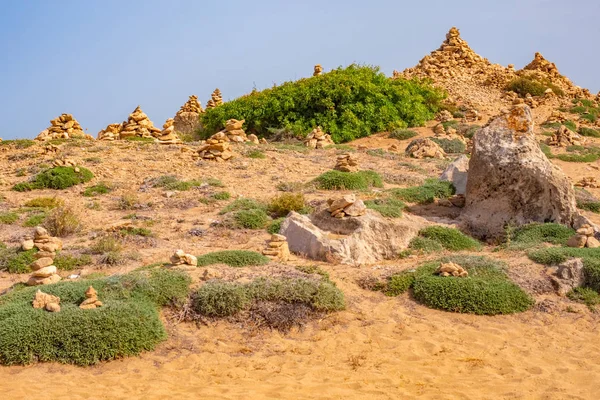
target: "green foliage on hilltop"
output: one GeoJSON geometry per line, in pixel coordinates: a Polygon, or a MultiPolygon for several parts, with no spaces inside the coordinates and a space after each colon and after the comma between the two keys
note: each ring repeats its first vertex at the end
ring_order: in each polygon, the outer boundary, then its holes
{"type": "Polygon", "coordinates": [[[244,96],[207,111],[200,117],[203,128],[202,135],[205,138],[222,129],[226,120],[233,118],[245,120],[245,130],[260,136],[270,137],[272,128],[283,128],[300,137],[304,136],[320,125],[326,133],[330,133],[336,143],[350,141],[377,132],[388,131],[409,126],[420,126],[434,117],[445,94],[428,83],[415,80],[387,78],[377,67],[353,65],[344,68],[339,68],[323,75],[290,82],[244,96]]]}
{"type": "Polygon", "coordinates": [[[68,188],[78,184],[85,183],[91,180],[94,176],[92,172],[83,167],[70,167],[61,166],[48,169],[38,174],[31,182],[27,182],[16,184],[12,189],[20,192],[29,191],[37,189],[55,189],[59,190],[68,188]]]}

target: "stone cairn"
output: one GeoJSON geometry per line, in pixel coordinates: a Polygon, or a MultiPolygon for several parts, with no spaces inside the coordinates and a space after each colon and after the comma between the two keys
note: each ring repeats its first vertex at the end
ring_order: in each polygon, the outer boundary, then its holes
{"type": "Polygon", "coordinates": [[[285,262],[289,260],[290,254],[287,238],[285,236],[278,234],[273,234],[270,239],[265,250],[263,250],[262,254],[270,258],[278,261],[285,262]]]}
{"type": "Polygon", "coordinates": [[[582,137],[578,134],[572,131],[562,124],[553,135],[547,140],[547,144],[553,146],[562,147],[566,147],[572,145],[582,145],[584,141],[582,137]]]}
{"type": "Polygon", "coordinates": [[[204,111],[196,95],[192,95],[176,114],[174,120],[175,131],[185,134],[190,134],[196,131],[199,127],[199,117],[204,111]]]}
{"type": "Polygon", "coordinates": [[[345,153],[338,156],[336,162],[334,169],[339,171],[346,172],[356,172],[359,170],[358,163],[356,158],[353,154],[349,153],[345,153]]]}
{"type": "Polygon", "coordinates": [[[22,250],[30,250],[36,247],[39,251],[33,256],[37,259],[28,267],[33,271],[32,275],[26,285],[33,286],[51,284],[60,281],[61,277],[57,273],[57,268],[53,264],[56,251],[62,250],[62,241],[58,238],[52,237],[48,234],[47,230],[39,226],[35,228],[33,239],[27,235],[21,244],[22,250]]]}
{"type": "Polygon", "coordinates": [[[584,188],[600,188],[600,184],[597,181],[595,177],[584,177],[573,186],[584,188]]]}
{"type": "Polygon", "coordinates": [[[458,133],[458,131],[454,128],[450,126],[449,126],[445,128],[444,127],[441,123],[436,125],[433,129],[435,136],[443,136],[448,139],[453,140],[453,139],[457,139],[461,141],[466,144],[467,142],[466,138],[462,135],[458,133]]]}
{"type": "Polygon", "coordinates": [[[98,299],[96,290],[91,286],[89,286],[85,293],[86,298],[79,306],[80,309],[94,309],[103,305],[103,303],[99,300],[98,299]]]}
{"type": "Polygon", "coordinates": [[[206,109],[210,109],[214,108],[223,104],[222,95],[220,89],[217,88],[211,95],[211,99],[207,102],[206,109]]]}
{"type": "Polygon", "coordinates": [[[45,293],[38,289],[32,302],[33,308],[38,309],[44,309],[50,312],[59,312],[61,308],[60,307],[60,297],[52,295],[45,293]]]}
{"type": "Polygon", "coordinates": [[[100,140],[108,141],[112,141],[120,139],[120,133],[122,128],[122,124],[118,123],[112,123],[114,124],[109,124],[105,129],[100,131],[98,134],[97,139],[100,140]]]}
{"type": "Polygon", "coordinates": [[[245,120],[230,119],[226,121],[225,128],[222,132],[226,135],[229,141],[234,142],[244,142],[248,141],[248,137],[243,129],[243,124],[245,120]]]}
{"type": "Polygon", "coordinates": [[[170,258],[170,260],[171,264],[175,266],[182,265],[188,265],[196,267],[197,265],[197,258],[194,256],[190,254],[186,254],[182,249],[179,249],[175,251],[175,252],[170,258]]]}
{"type": "Polygon", "coordinates": [[[304,141],[305,146],[315,149],[320,149],[325,147],[329,145],[333,145],[334,143],[330,135],[323,132],[320,126],[318,126],[308,135],[304,141]]]}
{"type": "Polygon", "coordinates": [[[600,242],[595,237],[595,231],[593,227],[588,224],[584,224],[577,230],[575,235],[568,240],[567,245],[569,247],[578,248],[582,248],[586,247],[591,248],[596,248],[600,247],[600,242]]]}
{"type": "Polygon", "coordinates": [[[179,144],[183,142],[181,140],[175,132],[174,119],[169,117],[163,126],[163,130],[159,133],[155,135],[158,143],[163,144],[179,144]]]}
{"type": "Polygon", "coordinates": [[[441,263],[440,268],[439,266],[435,273],[436,274],[443,277],[447,277],[451,276],[456,277],[468,277],[468,272],[464,268],[457,264],[452,262],[446,263],[441,263]]]}
{"type": "Polygon", "coordinates": [[[229,140],[226,134],[222,131],[215,134],[203,145],[199,148],[197,154],[193,157],[220,162],[227,161],[234,156],[230,149],[229,140]]]}
{"type": "Polygon", "coordinates": [[[417,138],[411,142],[406,149],[405,152],[408,156],[419,159],[428,158],[436,158],[443,159],[446,154],[445,152],[438,144],[427,138],[417,138]]]}
{"type": "Polygon", "coordinates": [[[155,127],[152,122],[145,113],[141,109],[138,105],[135,110],[130,114],[127,121],[123,122],[120,134],[120,139],[123,139],[131,137],[144,137],[149,138],[154,137],[155,134],[159,134],[161,130],[155,127]]]}
{"type": "Polygon", "coordinates": [[[356,198],[355,194],[349,194],[335,199],[331,198],[327,200],[328,206],[328,210],[333,218],[342,218],[346,216],[353,217],[357,217],[361,216],[365,214],[367,209],[362,200],[356,198]]]}
{"type": "Polygon", "coordinates": [[[78,121],[70,114],[63,114],[57,118],[50,121],[51,126],[39,133],[35,140],[42,141],[46,141],[56,139],[83,138],[93,140],[93,137],[84,133],[78,121]]]}
{"type": "Polygon", "coordinates": [[[322,75],[323,68],[322,67],[320,64],[318,64],[314,66],[314,69],[313,76],[318,76],[322,75]]]}

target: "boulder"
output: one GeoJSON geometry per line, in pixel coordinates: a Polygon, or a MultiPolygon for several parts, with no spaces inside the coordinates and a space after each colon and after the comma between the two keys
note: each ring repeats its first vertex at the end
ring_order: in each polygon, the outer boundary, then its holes
{"type": "Polygon", "coordinates": [[[583,264],[581,259],[575,258],[577,259],[570,259],[559,265],[551,277],[551,280],[554,287],[559,295],[564,296],[574,288],[584,286],[586,277],[584,271],[583,264]]]}
{"type": "Polygon", "coordinates": [[[469,164],[469,159],[466,155],[462,155],[449,164],[448,166],[440,176],[440,180],[450,182],[454,185],[456,194],[460,194],[464,195],[466,192],[467,180],[469,164]]]}
{"type": "Polygon", "coordinates": [[[525,105],[517,105],[507,113],[495,118],[485,127],[477,132],[473,140],[473,152],[469,164],[468,179],[466,189],[466,204],[461,217],[466,228],[475,236],[482,239],[498,238],[503,235],[505,225],[509,223],[521,225],[533,222],[553,222],[573,226],[578,215],[574,192],[569,180],[563,172],[549,161],[540,149],[533,132],[533,122],[530,108],[525,105]]]}
{"type": "Polygon", "coordinates": [[[400,219],[386,219],[368,209],[363,216],[357,218],[348,216],[342,219],[332,216],[328,209],[323,209],[309,216],[291,212],[281,226],[281,232],[287,239],[289,248],[292,252],[315,260],[328,261],[335,261],[345,264],[361,264],[372,263],[396,257],[401,251],[407,248],[410,242],[417,234],[423,224],[412,217],[406,216],[400,219]]]}

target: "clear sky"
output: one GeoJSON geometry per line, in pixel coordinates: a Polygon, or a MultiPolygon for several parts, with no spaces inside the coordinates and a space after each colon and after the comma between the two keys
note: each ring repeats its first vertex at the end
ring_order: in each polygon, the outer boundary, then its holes
{"type": "Polygon", "coordinates": [[[463,37],[476,52],[493,62],[522,68],[539,51],[577,84],[596,92],[600,89],[600,0],[430,0],[426,1],[376,0],[278,0],[231,1],[153,0],[0,0],[0,117],[2,138],[32,138],[49,125],[49,120],[64,112],[73,114],[87,131],[94,136],[108,124],[122,122],[138,104],[159,127],[175,113],[191,94],[197,94],[204,106],[215,88],[221,88],[225,100],[281,82],[311,75],[314,64],[321,63],[326,70],[355,62],[380,66],[386,74],[415,65],[422,57],[438,47],[450,26],[458,26],[463,37]]]}

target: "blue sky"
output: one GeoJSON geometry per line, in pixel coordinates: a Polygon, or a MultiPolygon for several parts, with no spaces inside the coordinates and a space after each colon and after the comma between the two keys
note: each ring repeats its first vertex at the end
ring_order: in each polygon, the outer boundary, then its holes
{"type": "Polygon", "coordinates": [[[438,47],[450,26],[457,26],[474,51],[496,63],[524,67],[538,50],[577,84],[596,92],[600,89],[598,44],[600,39],[600,3],[596,0],[509,0],[499,1],[469,0],[441,1],[356,0],[250,1],[64,0],[0,0],[0,94],[1,139],[32,138],[49,125],[49,120],[64,112],[72,113],[89,133],[95,135],[109,123],[122,122],[139,103],[158,127],[174,115],[190,94],[197,94],[204,106],[213,89],[219,86],[226,100],[285,81],[311,75],[314,64],[321,63],[326,70],[355,62],[381,66],[386,74],[415,65],[422,57],[438,47]]]}

